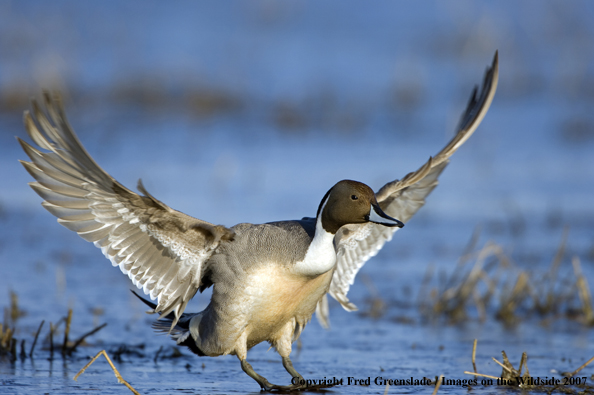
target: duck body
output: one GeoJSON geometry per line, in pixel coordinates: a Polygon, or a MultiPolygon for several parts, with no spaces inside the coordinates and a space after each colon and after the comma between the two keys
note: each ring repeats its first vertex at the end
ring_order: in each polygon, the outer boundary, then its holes
{"type": "MultiPolygon", "coordinates": [[[[265,340],[278,348],[283,340],[292,340],[309,321],[319,301],[329,288],[336,255],[332,254],[324,266],[329,268],[318,274],[301,274],[295,268],[303,262],[314,239],[310,224],[305,221],[285,221],[265,224],[240,224],[231,228],[235,233],[234,240],[222,243],[210,259],[209,266],[217,269],[210,274],[210,279],[214,285],[210,304],[202,313],[198,330],[190,329],[200,336],[195,338],[198,348],[210,356],[241,353],[265,340]]],[[[326,248],[334,249],[331,239],[326,248]]]]}

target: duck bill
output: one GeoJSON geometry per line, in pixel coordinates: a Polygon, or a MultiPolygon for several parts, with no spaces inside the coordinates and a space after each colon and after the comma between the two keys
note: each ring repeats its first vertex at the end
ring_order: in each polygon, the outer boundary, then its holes
{"type": "Polygon", "coordinates": [[[371,222],[382,225],[390,227],[397,227],[402,228],[404,225],[404,223],[400,221],[385,214],[378,204],[372,204],[368,220],[371,222]]]}

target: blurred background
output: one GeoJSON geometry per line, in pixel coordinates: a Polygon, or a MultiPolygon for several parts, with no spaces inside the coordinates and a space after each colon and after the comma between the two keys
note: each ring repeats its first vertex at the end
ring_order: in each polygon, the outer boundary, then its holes
{"type": "MultiPolygon", "coordinates": [[[[336,337],[336,348],[402,331],[398,325],[422,325],[422,314],[389,310],[421,297],[421,283],[428,270],[450,274],[469,243],[478,249],[490,241],[498,244],[520,273],[547,271],[567,230],[560,261],[560,273],[573,273],[570,259],[578,257],[587,279],[594,276],[594,4],[586,1],[438,1],[354,3],[256,0],[227,2],[150,2],[0,1],[0,298],[0,306],[10,305],[10,290],[20,297],[22,338],[37,327],[40,319],[55,320],[71,307],[81,332],[102,320],[110,323],[98,340],[109,344],[122,337],[146,340],[153,347],[170,342],[164,338],[154,338],[139,305],[128,293],[131,283],[94,248],[61,226],[38,205],[42,201],[25,183],[33,181],[17,160],[26,158],[13,136],[25,137],[21,114],[44,89],[61,90],[70,122],[95,160],[123,184],[134,190],[138,177],[152,194],[174,208],[201,219],[230,226],[240,222],[263,222],[312,216],[325,192],[339,179],[356,179],[377,188],[416,169],[451,138],[470,94],[499,49],[500,82],[493,104],[476,134],[456,153],[424,208],[364,269],[348,297],[361,307],[383,297],[385,332],[368,334],[369,316],[346,313],[332,303],[331,316],[338,323],[330,336],[313,323],[304,334],[304,348],[317,340],[307,336],[336,337]],[[340,336],[341,326],[356,328],[340,336]]],[[[465,342],[485,332],[502,334],[492,344],[498,354],[509,334],[496,323],[495,328],[478,326],[466,331],[422,332],[419,338],[465,342]]],[[[565,329],[575,349],[593,348],[589,329],[565,329]]],[[[442,372],[422,357],[410,369],[430,375],[442,372]]],[[[544,332],[543,355],[557,343],[553,333],[544,332]]],[[[534,327],[510,337],[523,346],[534,327]]],[[[228,357],[220,368],[240,370],[233,357],[228,357]]],[[[398,337],[396,351],[418,341],[398,337]]],[[[446,371],[460,356],[455,351],[445,363],[446,371]]],[[[191,309],[202,309],[208,297],[197,299],[191,309]]],[[[315,360],[326,367],[322,353],[315,360]]],[[[470,318],[482,315],[470,308],[470,318]]],[[[383,365],[403,366],[391,360],[383,365]]]]}

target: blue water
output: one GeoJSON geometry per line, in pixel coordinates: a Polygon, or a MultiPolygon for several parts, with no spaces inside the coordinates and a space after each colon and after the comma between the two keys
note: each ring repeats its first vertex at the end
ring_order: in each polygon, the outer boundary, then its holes
{"type": "MultiPolygon", "coordinates": [[[[9,290],[16,292],[25,315],[18,321],[16,338],[27,340],[27,349],[41,320],[56,322],[73,308],[73,338],[104,322],[109,323],[71,358],[48,361],[49,351],[39,343],[34,360],[0,361],[0,393],[125,393],[105,362],[100,360],[75,382],[71,379],[90,357],[105,347],[112,355],[120,344],[145,345],[142,356],[124,355],[116,367],[140,393],[258,393],[258,386],[243,373],[235,357],[199,358],[182,349],[182,358],[152,361],[160,346],[170,353],[171,340],[153,334],[143,306],[130,294],[131,283],[94,248],[61,226],[39,206],[40,200],[25,184],[32,180],[16,160],[26,158],[13,136],[25,137],[21,119],[29,95],[39,95],[42,88],[59,88],[64,92],[70,121],[93,157],[121,183],[134,188],[139,177],[152,194],[176,209],[214,223],[262,222],[313,216],[323,194],[339,179],[357,179],[376,188],[417,168],[449,140],[473,86],[479,82],[496,49],[500,55],[500,83],[496,98],[480,129],[455,156],[426,205],[361,272],[348,297],[365,312],[375,291],[388,307],[380,318],[344,311],[334,302],[330,307],[332,330],[324,331],[314,319],[301,336],[302,349],[293,351],[294,366],[307,378],[340,377],[433,378],[441,373],[450,378],[470,378],[472,340],[478,338],[478,372],[497,375],[501,370],[490,358],[505,350],[516,368],[523,350],[528,352],[531,375],[544,377],[575,369],[594,354],[592,330],[561,318],[544,327],[534,315],[512,328],[502,325],[491,310],[483,324],[472,307],[468,323],[452,326],[422,318],[416,306],[424,274],[430,266],[450,274],[476,227],[482,228],[477,249],[491,240],[503,246],[518,268],[538,273],[548,270],[566,225],[570,228],[560,275],[571,276],[570,257],[578,256],[592,288],[594,247],[594,99],[593,4],[577,0],[569,6],[555,2],[399,2],[363,4],[351,2],[242,1],[227,3],[102,2],[98,3],[24,1],[0,3],[0,306],[9,306],[9,290]]],[[[277,353],[260,344],[248,356],[255,369],[273,382],[289,383],[277,353]]],[[[342,386],[331,393],[384,393],[384,386],[342,386]]],[[[427,393],[426,387],[392,387],[389,393],[427,393]]],[[[208,295],[196,298],[187,309],[197,312],[208,303],[208,295]]],[[[468,389],[443,386],[439,393],[458,393],[468,389]]],[[[489,393],[495,388],[477,386],[471,392],[489,393]]]]}

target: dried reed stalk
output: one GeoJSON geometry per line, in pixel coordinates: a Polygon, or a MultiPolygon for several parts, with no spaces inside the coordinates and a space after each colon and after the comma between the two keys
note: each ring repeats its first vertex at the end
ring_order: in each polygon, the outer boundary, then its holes
{"type": "Polygon", "coordinates": [[[109,357],[105,350],[102,350],[94,357],[74,376],[73,381],[77,381],[78,377],[85,372],[85,371],[100,355],[104,356],[111,367],[119,383],[125,385],[129,389],[136,395],[141,395],[126,381],[125,381],[109,357]]]}

